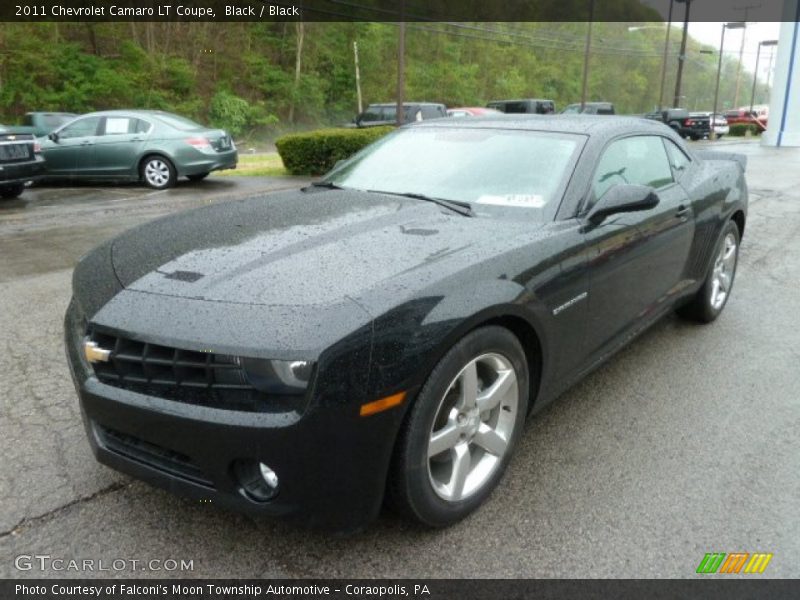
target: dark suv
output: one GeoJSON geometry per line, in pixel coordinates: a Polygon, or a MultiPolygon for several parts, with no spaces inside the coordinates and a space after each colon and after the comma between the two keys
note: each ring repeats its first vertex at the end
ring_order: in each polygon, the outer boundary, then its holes
{"type": "Polygon", "coordinates": [[[709,116],[691,115],[686,109],[674,108],[644,114],[644,118],[660,121],[668,125],[684,138],[690,138],[693,140],[698,140],[709,136],[710,132],[710,120],[709,116]]]}
{"type": "Polygon", "coordinates": [[[41,154],[41,150],[32,133],[25,132],[11,127],[0,126],[0,198],[5,199],[15,198],[23,192],[26,182],[35,180],[40,178],[44,171],[45,162],[41,154]]]}
{"type": "MultiPolygon", "coordinates": [[[[396,103],[384,103],[380,104],[370,104],[367,109],[356,117],[353,123],[354,127],[369,127],[396,124],[397,118],[396,103]]],[[[445,104],[420,102],[403,103],[404,114],[402,122],[406,123],[447,117],[445,104]]]]}
{"type": "Polygon", "coordinates": [[[555,105],[554,101],[547,99],[519,99],[517,100],[506,100],[492,101],[487,104],[487,107],[495,109],[505,113],[522,114],[551,114],[555,112],[555,105]]]}
{"type": "Polygon", "coordinates": [[[560,114],[582,114],[605,115],[615,115],[615,109],[613,104],[609,102],[585,102],[582,108],[581,103],[569,104],[560,114]]]}

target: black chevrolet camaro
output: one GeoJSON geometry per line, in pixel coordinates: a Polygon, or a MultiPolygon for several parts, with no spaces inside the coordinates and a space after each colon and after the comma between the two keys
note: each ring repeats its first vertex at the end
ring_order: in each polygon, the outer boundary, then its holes
{"type": "Polygon", "coordinates": [[[100,462],[174,492],[255,514],[292,517],[317,526],[354,530],[376,517],[385,499],[404,515],[430,526],[448,526],[477,508],[497,485],[523,430],[524,421],[670,310],[705,323],[719,316],[730,296],[748,206],[743,156],[692,151],[666,125],[637,118],[576,116],[503,116],[484,119],[424,122],[399,129],[338,166],[322,180],[303,189],[207,206],[145,224],[99,246],[80,261],[73,277],[73,298],[66,316],[66,347],[90,443],[100,462]]]}

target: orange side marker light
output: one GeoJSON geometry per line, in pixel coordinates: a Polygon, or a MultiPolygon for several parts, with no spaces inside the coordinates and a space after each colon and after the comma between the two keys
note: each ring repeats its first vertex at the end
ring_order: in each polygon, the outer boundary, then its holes
{"type": "Polygon", "coordinates": [[[399,392],[399,393],[377,400],[364,404],[360,408],[360,417],[369,416],[384,411],[401,404],[405,400],[406,392],[399,392]]]}

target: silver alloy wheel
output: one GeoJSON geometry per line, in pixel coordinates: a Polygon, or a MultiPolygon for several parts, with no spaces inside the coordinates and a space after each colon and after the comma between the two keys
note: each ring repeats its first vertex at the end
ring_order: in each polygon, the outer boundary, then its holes
{"type": "Polygon", "coordinates": [[[170,178],[170,168],[162,159],[151,159],[146,163],[144,171],[145,177],[147,181],[151,186],[159,188],[166,185],[170,178]]]}
{"type": "Polygon", "coordinates": [[[505,454],[514,431],[519,403],[519,389],[516,371],[508,358],[496,353],[487,353],[471,360],[451,382],[440,402],[430,433],[427,452],[428,475],[434,491],[440,498],[452,502],[460,501],[480,490],[496,470],[505,454]]]}
{"type": "Polygon", "coordinates": [[[737,246],[735,237],[732,233],[728,233],[725,237],[715,262],[712,277],[712,285],[709,302],[714,310],[720,310],[724,304],[730,291],[736,266],[737,246]]]}

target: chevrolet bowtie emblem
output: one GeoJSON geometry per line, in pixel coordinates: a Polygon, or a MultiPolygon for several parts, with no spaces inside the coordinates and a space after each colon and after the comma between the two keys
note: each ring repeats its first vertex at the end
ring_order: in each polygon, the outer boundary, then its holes
{"type": "Polygon", "coordinates": [[[97,343],[93,341],[86,341],[84,344],[84,354],[86,359],[89,363],[102,362],[108,362],[111,354],[111,350],[106,349],[99,347],[97,343]]]}

